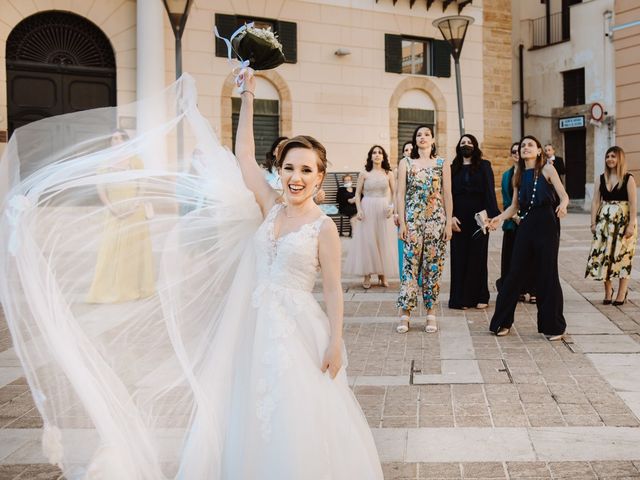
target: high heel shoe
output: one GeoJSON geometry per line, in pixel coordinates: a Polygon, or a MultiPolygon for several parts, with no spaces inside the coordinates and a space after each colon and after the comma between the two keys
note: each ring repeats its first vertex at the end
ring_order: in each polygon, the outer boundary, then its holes
{"type": "Polygon", "coordinates": [[[407,315],[402,315],[400,318],[400,324],[396,326],[396,332],[399,333],[403,334],[408,332],[410,328],[410,317],[407,315]]]}
{"type": "Polygon", "coordinates": [[[369,275],[364,277],[363,283],[362,285],[365,290],[367,290],[371,288],[371,284],[370,277],[369,275]]]}
{"type": "Polygon", "coordinates": [[[382,276],[382,279],[379,275],[378,280],[378,286],[385,287],[383,288],[387,288],[389,287],[389,283],[388,282],[384,276],[382,276]]]}
{"type": "Polygon", "coordinates": [[[603,299],[602,304],[604,305],[608,305],[612,304],[613,294],[614,294],[614,290],[615,289],[611,288],[610,293],[611,294],[607,296],[611,297],[607,299],[606,297],[608,292],[605,293],[605,299],[603,299]]]}
{"type": "Polygon", "coordinates": [[[566,333],[566,332],[561,333],[563,334],[553,335],[546,335],[547,340],[550,341],[558,341],[563,339],[566,333]]]}
{"type": "Polygon", "coordinates": [[[496,336],[500,336],[499,337],[508,335],[510,332],[510,328],[502,327],[496,332],[496,336]]]}
{"type": "Polygon", "coordinates": [[[628,289],[625,293],[624,299],[621,301],[616,300],[612,302],[612,305],[615,306],[620,306],[625,304],[627,300],[628,293],[628,289]]]}
{"type": "Polygon", "coordinates": [[[428,333],[436,333],[438,330],[436,316],[431,314],[426,316],[425,332],[428,333]]]}

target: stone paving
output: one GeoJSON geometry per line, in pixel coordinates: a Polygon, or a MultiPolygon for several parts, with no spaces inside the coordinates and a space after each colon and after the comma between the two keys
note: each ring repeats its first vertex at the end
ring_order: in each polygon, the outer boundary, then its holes
{"type": "MultiPolygon", "coordinates": [[[[603,284],[583,278],[590,239],[588,214],[571,214],[563,221],[560,265],[569,335],[564,342],[549,342],[536,331],[536,306],[524,303],[518,305],[515,325],[510,336],[498,338],[487,332],[492,309],[459,311],[447,309],[448,274],[443,283],[439,316],[440,331],[436,334],[424,334],[422,311],[407,335],[395,334],[397,281],[388,288],[375,287],[365,292],[356,278],[345,278],[345,340],[349,353],[348,376],[374,434],[387,479],[640,479],[640,261],[635,262],[628,303],[622,307],[602,306],[603,284]]],[[[0,327],[0,479],[59,479],[60,471],[45,464],[38,448],[41,422],[11,348],[5,323],[0,327]]],[[[489,274],[492,285],[499,272],[501,235],[497,231],[490,240],[489,274]]],[[[349,240],[343,240],[345,250],[349,248],[349,240]]]]}

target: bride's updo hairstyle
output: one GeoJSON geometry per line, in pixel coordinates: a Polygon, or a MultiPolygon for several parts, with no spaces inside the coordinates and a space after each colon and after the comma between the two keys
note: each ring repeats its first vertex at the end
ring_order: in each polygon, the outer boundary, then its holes
{"type": "Polygon", "coordinates": [[[327,159],[325,147],[317,140],[311,136],[299,135],[287,140],[280,149],[276,161],[276,167],[281,170],[284,160],[288,152],[292,149],[297,148],[301,148],[313,150],[317,154],[318,160],[318,171],[323,174],[327,171],[327,159]]]}

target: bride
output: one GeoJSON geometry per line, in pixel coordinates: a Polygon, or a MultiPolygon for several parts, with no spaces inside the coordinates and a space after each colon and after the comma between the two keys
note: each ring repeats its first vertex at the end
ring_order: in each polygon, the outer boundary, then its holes
{"type": "MultiPolygon", "coordinates": [[[[113,125],[114,112],[82,112],[39,122],[15,131],[1,165],[11,182],[1,223],[0,295],[18,355],[44,423],[43,449],[50,462],[59,465],[67,478],[116,479],[322,480],[383,479],[370,428],[347,382],[345,350],[342,337],[343,305],[340,271],[340,241],[335,225],[312,200],[326,172],[326,150],[317,140],[303,135],[285,142],[277,160],[284,189],[282,197],[269,187],[256,161],[252,124],[255,81],[251,69],[240,77],[242,103],[236,142],[236,158],[222,148],[197,108],[192,78],[186,76],[159,98],[150,100],[151,109],[166,103],[166,118],[123,144],[105,147],[110,132],[87,135],[88,126],[113,125]],[[143,221],[149,225],[158,266],[155,295],[125,304],[84,304],[95,266],[105,210],[94,198],[98,186],[135,181],[146,184],[136,198],[123,199],[131,205],[152,203],[157,214],[143,221]],[[193,142],[209,159],[196,176],[176,158],[178,170],[160,162],[155,148],[172,138],[179,123],[186,142],[193,142]],[[85,136],[75,136],[73,146],[36,148],[29,142],[47,132],[60,132],[62,124],[67,130],[78,124],[85,136]],[[146,170],[116,170],[104,168],[136,153],[144,157],[146,170]],[[322,275],[326,314],[311,294],[318,272],[322,275]],[[179,217],[175,205],[203,202],[204,206],[179,217]]],[[[118,106],[117,118],[134,118],[146,105],[118,106]]]]}

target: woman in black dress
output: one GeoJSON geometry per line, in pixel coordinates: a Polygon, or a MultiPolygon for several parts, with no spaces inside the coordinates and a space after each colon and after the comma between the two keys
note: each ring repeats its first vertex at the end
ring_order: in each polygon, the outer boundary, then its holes
{"type": "Polygon", "coordinates": [[[473,135],[465,134],[460,139],[456,148],[456,155],[451,166],[452,176],[453,214],[452,222],[453,232],[451,243],[451,279],[449,308],[460,309],[473,307],[486,309],[489,299],[487,259],[489,235],[480,231],[474,217],[476,213],[485,210],[490,218],[496,216],[499,212],[495,195],[493,170],[489,161],[483,159],[477,140],[473,135]]]}
{"type": "Polygon", "coordinates": [[[558,260],[559,240],[558,219],[565,216],[569,198],[554,167],[545,162],[541,143],[534,136],[525,136],[520,143],[520,154],[519,165],[515,175],[513,203],[499,215],[490,221],[490,228],[495,229],[502,221],[510,219],[519,213],[520,221],[516,237],[509,271],[498,294],[495,310],[489,329],[500,337],[509,334],[512,325],[519,294],[529,275],[528,266],[533,265],[536,270],[536,281],[538,331],[546,335],[549,340],[559,340],[563,338],[566,328],[566,322],[563,315],[563,295],[558,274],[558,260]]]}
{"type": "Polygon", "coordinates": [[[349,174],[345,174],[342,178],[343,185],[338,187],[336,198],[338,205],[338,212],[342,215],[348,217],[350,222],[349,236],[351,237],[353,230],[353,222],[354,218],[357,213],[357,209],[355,199],[356,189],[353,183],[353,177],[349,174]]]}
{"type": "MultiPolygon", "coordinates": [[[[502,227],[503,233],[503,239],[501,253],[501,272],[500,277],[496,282],[497,289],[500,290],[503,281],[506,277],[509,270],[518,225],[517,224],[518,219],[509,219],[504,222],[502,227]]],[[[518,167],[520,142],[514,142],[511,147],[510,151],[513,164],[502,176],[501,187],[503,204],[503,208],[507,208],[511,205],[513,196],[513,177],[518,167]]],[[[530,268],[527,282],[524,286],[519,297],[519,301],[527,301],[526,295],[529,295],[529,303],[536,304],[535,287],[535,268],[530,268]]]]}

